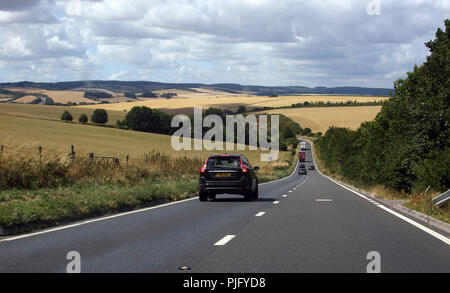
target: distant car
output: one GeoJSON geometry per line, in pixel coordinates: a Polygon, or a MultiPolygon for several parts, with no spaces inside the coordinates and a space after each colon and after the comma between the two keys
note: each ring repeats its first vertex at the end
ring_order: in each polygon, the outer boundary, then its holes
{"type": "Polygon", "coordinates": [[[306,168],[305,165],[306,164],[300,164],[299,168],[306,168]]]}
{"type": "Polygon", "coordinates": [[[256,165],[253,169],[248,160],[242,155],[225,155],[213,155],[209,157],[201,169],[199,176],[199,201],[206,201],[208,198],[214,200],[217,194],[221,194],[226,193],[243,195],[246,200],[257,199],[258,197],[258,179],[255,171],[260,170],[256,165]]]}
{"type": "Polygon", "coordinates": [[[315,170],[315,166],[314,165],[310,165],[309,167],[308,165],[308,170],[315,170]]]}
{"type": "Polygon", "coordinates": [[[299,168],[298,171],[298,175],[304,175],[302,174],[306,175],[307,173],[307,172],[306,168],[299,168]]]}

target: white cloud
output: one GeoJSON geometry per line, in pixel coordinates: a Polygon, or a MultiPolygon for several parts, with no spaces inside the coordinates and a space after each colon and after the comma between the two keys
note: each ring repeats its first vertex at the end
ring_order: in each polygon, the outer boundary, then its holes
{"type": "Polygon", "coordinates": [[[333,86],[350,85],[391,87],[395,78],[425,60],[427,51],[423,43],[433,38],[437,27],[443,27],[443,20],[450,17],[448,1],[406,1],[383,0],[381,16],[369,16],[366,12],[367,1],[322,1],[234,0],[224,1],[202,0],[157,1],[137,0],[71,1],[53,0],[4,1],[0,5],[0,71],[9,73],[0,76],[6,82],[20,79],[33,80],[57,77],[61,80],[123,78],[141,80],[146,79],[171,82],[228,82],[279,85],[333,86]],[[45,73],[37,74],[44,67],[45,73]]]}

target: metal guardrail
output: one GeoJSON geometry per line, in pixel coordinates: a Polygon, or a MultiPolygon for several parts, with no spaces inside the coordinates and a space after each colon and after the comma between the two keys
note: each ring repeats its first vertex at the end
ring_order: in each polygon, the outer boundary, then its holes
{"type": "Polygon", "coordinates": [[[436,206],[439,206],[444,204],[450,200],[450,189],[440,195],[432,199],[432,203],[436,206]]]}

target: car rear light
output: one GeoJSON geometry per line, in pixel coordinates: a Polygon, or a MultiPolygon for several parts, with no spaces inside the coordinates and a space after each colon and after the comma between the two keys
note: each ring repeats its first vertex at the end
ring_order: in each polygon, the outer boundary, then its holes
{"type": "Polygon", "coordinates": [[[200,173],[205,173],[206,171],[207,162],[205,162],[205,163],[200,170],[200,173]]]}
{"type": "Polygon", "coordinates": [[[241,171],[244,173],[246,173],[248,171],[246,167],[244,166],[242,162],[242,157],[240,160],[241,171]]]}

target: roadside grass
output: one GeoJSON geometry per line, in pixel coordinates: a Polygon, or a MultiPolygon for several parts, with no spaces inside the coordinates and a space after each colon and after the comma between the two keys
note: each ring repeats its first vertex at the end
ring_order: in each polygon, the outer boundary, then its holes
{"type": "Polygon", "coordinates": [[[432,198],[440,194],[424,194],[426,195],[421,194],[413,197],[409,202],[404,204],[405,206],[409,208],[430,216],[437,219],[445,222],[450,223],[450,206],[448,203],[440,207],[437,207],[432,204],[432,198]]]}
{"type": "Polygon", "coordinates": [[[143,185],[147,180],[183,178],[196,174],[202,165],[203,160],[197,157],[177,157],[157,152],[151,152],[144,155],[140,158],[127,163],[117,164],[111,160],[91,159],[87,157],[77,157],[73,159],[69,156],[64,154],[54,155],[48,155],[41,157],[24,154],[4,154],[0,156],[0,190],[5,190],[13,188],[28,189],[49,188],[74,184],[94,183],[99,184],[119,184],[131,186],[143,185]]]}
{"type": "Polygon", "coordinates": [[[185,199],[195,195],[197,188],[198,179],[194,178],[179,180],[155,180],[139,186],[130,186],[118,184],[76,184],[55,188],[43,188],[35,190],[22,190],[16,189],[4,191],[0,194],[0,225],[7,230],[9,234],[13,234],[75,221],[88,218],[116,213],[173,201],[185,199]]]}
{"type": "Polygon", "coordinates": [[[402,205],[414,210],[447,223],[450,223],[450,208],[448,204],[442,207],[437,207],[432,204],[432,198],[438,195],[437,193],[431,194],[408,194],[404,192],[399,192],[381,185],[368,185],[354,180],[350,180],[338,174],[327,169],[321,160],[310,138],[306,138],[302,137],[302,139],[306,139],[310,141],[313,149],[314,158],[317,166],[322,173],[326,175],[356,187],[372,194],[381,199],[388,200],[403,200],[407,201],[402,205]]]}
{"type": "Polygon", "coordinates": [[[258,175],[259,183],[267,182],[283,178],[290,175],[294,170],[297,164],[297,158],[296,154],[298,153],[298,148],[297,150],[286,152],[281,154],[281,158],[278,161],[266,164],[261,167],[260,171],[258,171],[258,175]]]}

